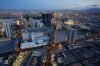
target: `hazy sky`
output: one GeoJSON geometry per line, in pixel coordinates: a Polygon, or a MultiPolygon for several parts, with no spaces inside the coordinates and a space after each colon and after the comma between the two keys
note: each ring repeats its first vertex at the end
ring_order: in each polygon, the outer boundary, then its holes
{"type": "Polygon", "coordinates": [[[50,9],[65,9],[69,8],[82,7],[89,5],[99,5],[100,4],[100,0],[0,0],[0,9],[30,9],[34,10],[47,9],[47,10],[50,9]]]}

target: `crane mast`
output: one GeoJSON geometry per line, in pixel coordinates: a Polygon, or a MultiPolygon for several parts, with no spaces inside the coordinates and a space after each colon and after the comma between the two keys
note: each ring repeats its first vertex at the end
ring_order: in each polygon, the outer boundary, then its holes
{"type": "Polygon", "coordinates": [[[56,18],[54,18],[54,14],[52,14],[52,23],[51,28],[52,30],[49,34],[49,40],[47,48],[47,54],[46,59],[45,66],[51,66],[51,62],[50,64],[51,61],[51,58],[52,46],[54,43],[54,39],[56,27],[56,18]]]}
{"type": "Polygon", "coordinates": [[[18,28],[18,41],[15,48],[15,51],[18,52],[20,51],[20,42],[22,38],[22,32],[21,34],[22,28],[22,14],[18,13],[17,16],[19,17],[18,20],[18,25],[19,23],[18,28]]]}

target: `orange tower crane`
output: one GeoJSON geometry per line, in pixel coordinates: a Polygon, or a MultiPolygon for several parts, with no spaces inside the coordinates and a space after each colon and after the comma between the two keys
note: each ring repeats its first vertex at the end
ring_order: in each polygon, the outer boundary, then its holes
{"type": "MultiPolygon", "coordinates": [[[[18,34],[18,38],[21,39],[22,39],[22,32],[21,34],[22,28],[22,14],[18,13],[16,13],[16,16],[19,17],[18,20],[18,27],[19,25],[18,34]]],[[[15,48],[15,51],[19,52],[20,50],[20,43],[18,41],[15,48]]]]}
{"type": "Polygon", "coordinates": [[[52,46],[54,42],[54,38],[56,27],[56,20],[54,16],[54,14],[52,14],[52,27],[51,25],[52,31],[49,35],[49,40],[47,48],[47,54],[46,59],[45,66],[51,66],[51,62],[50,64],[51,60],[51,56],[52,46]]]}

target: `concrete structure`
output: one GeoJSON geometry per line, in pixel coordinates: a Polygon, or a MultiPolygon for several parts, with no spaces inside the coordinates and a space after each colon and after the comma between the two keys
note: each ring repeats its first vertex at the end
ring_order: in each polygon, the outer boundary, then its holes
{"type": "Polygon", "coordinates": [[[70,26],[73,26],[74,25],[74,21],[71,19],[67,20],[69,21],[63,22],[66,24],[70,26]]]}
{"type": "Polygon", "coordinates": [[[36,20],[35,18],[36,24],[36,28],[43,28],[44,27],[44,23],[43,25],[42,20],[36,20]]]}
{"type": "Polygon", "coordinates": [[[0,57],[1,55],[1,54],[6,53],[8,53],[9,55],[9,53],[14,51],[16,45],[16,41],[14,40],[7,40],[5,41],[0,41],[0,57]]]}
{"type": "Polygon", "coordinates": [[[70,20],[64,22],[63,27],[67,29],[70,29],[72,25],[73,26],[74,25],[74,21],[72,19],[68,19],[70,20]]]}
{"type": "Polygon", "coordinates": [[[73,29],[71,29],[70,31],[69,29],[68,41],[69,44],[74,44],[76,40],[77,30],[73,29]]]}
{"type": "Polygon", "coordinates": [[[4,31],[3,24],[4,23],[0,22],[0,36],[2,36],[4,31]]]}
{"type": "Polygon", "coordinates": [[[30,21],[31,28],[43,28],[44,26],[44,24],[43,24],[41,19],[37,19],[29,18],[29,23],[30,21]]]}
{"type": "Polygon", "coordinates": [[[7,38],[11,38],[12,34],[12,30],[11,25],[16,24],[17,24],[17,21],[14,19],[0,19],[0,21],[2,24],[2,29],[1,29],[3,34],[4,32],[5,34],[7,37],[7,38]]]}
{"type": "Polygon", "coordinates": [[[9,23],[3,23],[4,30],[6,34],[7,37],[10,38],[11,38],[11,24],[9,23]]]}
{"type": "Polygon", "coordinates": [[[38,37],[34,37],[36,38],[32,37],[35,38],[31,41],[33,42],[26,42],[21,44],[21,49],[25,49],[30,48],[43,46],[47,45],[49,37],[48,39],[48,36],[40,36],[38,37]]]}
{"type": "Polygon", "coordinates": [[[87,26],[83,24],[79,24],[79,25],[81,29],[85,29],[90,30],[90,27],[87,26]]]}
{"type": "Polygon", "coordinates": [[[43,34],[42,32],[37,33],[39,32],[36,33],[32,32],[31,35],[32,41],[33,41],[37,38],[44,35],[43,34]]]}
{"type": "Polygon", "coordinates": [[[27,28],[27,20],[24,18],[22,19],[23,23],[23,28],[27,28]]]}
{"type": "Polygon", "coordinates": [[[57,22],[56,30],[63,28],[62,27],[62,23],[59,19],[57,22]]]}
{"type": "Polygon", "coordinates": [[[23,29],[22,32],[23,41],[26,42],[29,40],[33,41],[37,38],[45,35],[51,31],[49,28],[32,28],[34,29],[30,28],[32,29],[23,29]]]}
{"type": "Polygon", "coordinates": [[[49,13],[42,13],[42,21],[45,26],[46,27],[50,27],[51,25],[51,15],[53,14],[49,13]]]}

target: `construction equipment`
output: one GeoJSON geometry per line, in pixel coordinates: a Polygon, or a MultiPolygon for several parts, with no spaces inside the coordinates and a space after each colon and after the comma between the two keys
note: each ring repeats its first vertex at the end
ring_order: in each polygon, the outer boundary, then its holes
{"type": "Polygon", "coordinates": [[[18,13],[17,16],[19,17],[18,22],[19,22],[18,25],[19,23],[18,27],[19,25],[18,32],[18,41],[15,48],[15,51],[19,52],[20,50],[20,45],[22,37],[22,32],[21,34],[22,26],[22,14],[18,13]]]}
{"type": "Polygon", "coordinates": [[[47,48],[47,55],[46,59],[45,66],[51,66],[51,62],[50,64],[51,60],[52,45],[54,44],[54,38],[56,27],[56,18],[54,18],[54,14],[52,14],[52,24],[51,28],[52,30],[50,34],[49,35],[49,40],[47,48]]]}

